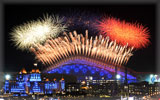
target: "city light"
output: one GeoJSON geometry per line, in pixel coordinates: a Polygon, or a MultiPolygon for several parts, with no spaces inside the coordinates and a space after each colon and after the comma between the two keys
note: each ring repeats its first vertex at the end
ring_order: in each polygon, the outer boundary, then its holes
{"type": "Polygon", "coordinates": [[[80,82],[84,85],[86,82],[84,81],[80,82]]]}
{"type": "Polygon", "coordinates": [[[151,79],[153,76],[153,74],[151,74],[150,77],[151,79]]]}
{"type": "Polygon", "coordinates": [[[93,80],[93,77],[91,76],[88,78],[91,80],[93,80]]]}
{"type": "Polygon", "coordinates": [[[37,63],[34,63],[34,66],[37,66],[37,63]]]}
{"type": "Polygon", "coordinates": [[[12,77],[8,74],[5,76],[6,80],[8,80],[12,77]]]}
{"type": "Polygon", "coordinates": [[[118,73],[116,76],[116,79],[120,79],[121,77],[118,73]]]}

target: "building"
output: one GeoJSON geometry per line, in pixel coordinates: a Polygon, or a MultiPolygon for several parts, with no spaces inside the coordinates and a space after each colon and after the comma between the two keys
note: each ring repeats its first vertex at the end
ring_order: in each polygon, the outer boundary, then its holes
{"type": "Polygon", "coordinates": [[[43,77],[42,79],[41,75],[42,77],[40,70],[38,68],[34,69],[32,69],[30,73],[26,73],[28,72],[23,68],[18,74],[19,75],[17,75],[15,80],[11,80],[7,79],[5,82],[3,89],[4,90],[4,94],[9,94],[15,96],[26,96],[34,94],[40,94],[38,95],[44,94],[48,94],[59,93],[65,91],[65,81],[63,77],[60,81],[59,79],[59,81],[54,78],[55,79],[49,80],[50,79],[43,77]]]}
{"type": "Polygon", "coordinates": [[[73,94],[78,95],[79,94],[81,90],[80,89],[80,83],[66,83],[66,85],[65,90],[67,94],[73,94]]]}
{"type": "Polygon", "coordinates": [[[140,82],[138,83],[131,83],[128,85],[129,89],[129,95],[133,95],[133,96],[137,95],[141,95],[141,96],[150,94],[149,93],[149,86],[148,82],[140,82]]]}
{"type": "Polygon", "coordinates": [[[159,94],[160,90],[160,89],[159,85],[160,87],[160,83],[157,82],[153,84],[149,84],[149,82],[143,81],[144,82],[135,83],[131,83],[127,86],[129,87],[128,90],[130,96],[144,96],[156,94],[159,94]]]}

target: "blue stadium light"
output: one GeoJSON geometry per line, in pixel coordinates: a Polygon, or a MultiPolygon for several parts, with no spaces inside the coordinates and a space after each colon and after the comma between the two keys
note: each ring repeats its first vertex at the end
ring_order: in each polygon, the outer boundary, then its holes
{"type": "Polygon", "coordinates": [[[113,75],[109,74],[106,76],[110,79],[113,77],[111,76],[113,75]]]}
{"type": "MultiPolygon", "coordinates": [[[[102,76],[105,77],[106,80],[112,79],[113,77],[111,72],[110,74],[110,71],[104,69],[98,68],[94,66],[85,65],[81,64],[71,64],[69,65],[64,65],[57,68],[53,69],[50,71],[47,72],[50,73],[48,72],[52,73],[56,73],[63,74],[61,73],[70,74],[77,75],[77,74],[81,76],[82,74],[82,76],[84,75],[86,76],[91,75],[95,78],[99,78],[97,76],[98,74],[101,78],[102,76]]],[[[120,75],[120,79],[123,80],[124,80],[125,73],[124,72],[120,72],[120,71],[116,74],[120,75]]],[[[129,74],[127,74],[127,78],[129,79],[128,82],[131,78],[131,80],[137,80],[135,79],[137,78],[129,74]]],[[[133,81],[129,81],[131,82],[133,81]]]]}
{"type": "Polygon", "coordinates": [[[104,73],[102,72],[100,72],[100,76],[104,76],[104,73]]]}

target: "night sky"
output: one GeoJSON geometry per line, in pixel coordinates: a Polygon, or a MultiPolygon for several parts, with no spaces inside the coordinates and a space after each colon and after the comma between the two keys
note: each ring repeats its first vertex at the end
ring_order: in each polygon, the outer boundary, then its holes
{"type": "MultiPolygon", "coordinates": [[[[141,72],[155,72],[156,70],[155,60],[156,56],[155,52],[156,48],[155,46],[156,26],[155,28],[156,20],[156,15],[155,5],[102,5],[74,5],[76,4],[70,5],[19,5],[15,5],[11,4],[13,5],[5,5],[4,14],[4,22],[5,38],[5,43],[4,47],[5,53],[5,62],[4,71],[7,72],[16,72],[20,70],[20,69],[24,67],[29,70],[33,67],[33,63],[36,62],[35,57],[31,52],[18,50],[10,39],[10,35],[9,34],[15,26],[23,24],[23,23],[28,21],[35,20],[38,18],[43,17],[43,15],[48,13],[49,15],[54,14],[62,16],[71,16],[75,17],[79,16],[83,16],[84,19],[89,19],[94,22],[95,21],[94,19],[103,17],[104,15],[111,16],[125,20],[129,22],[138,22],[147,27],[148,27],[151,36],[150,40],[151,42],[147,48],[136,50],[126,66],[136,71],[141,72]]],[[[89,30],[88,27],[83,27],[75,26],[69,29],[71,31],[76,30],[84,32],[88,28],[89,32],[94,33],[95,31],[90,26],[89,30]]],[[[75,23],[78,24],[80,23],[75,23]]]]}

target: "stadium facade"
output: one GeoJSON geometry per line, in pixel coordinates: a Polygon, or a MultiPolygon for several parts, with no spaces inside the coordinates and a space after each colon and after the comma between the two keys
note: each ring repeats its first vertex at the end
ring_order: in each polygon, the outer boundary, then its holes
{"type": "MultiPolygon", "coordinates": [[[[121,67],[108,64],[100,60],[86,57],[82,56],[75,56],[64,60],[62,60],[58,63],[52,66],[51,66],[44,70],[45,73],[51,73],[68,74],[75,75],[77,78],[78,82],[81,82],[89,78],[90,76],[91,80],[115,80],[116,75],[118,75],[120,76],[116,79],[122,83],[124,83],[126,78],[126,71],[125,67],[121,66],[121,67]]],[[[128,68],[127,69],[127,79],[128,83],[136,82],[138,81],[137,77],[136,72],[128,68]]]]}

